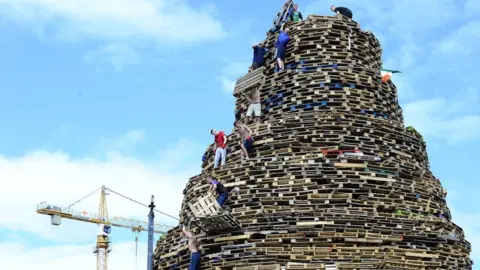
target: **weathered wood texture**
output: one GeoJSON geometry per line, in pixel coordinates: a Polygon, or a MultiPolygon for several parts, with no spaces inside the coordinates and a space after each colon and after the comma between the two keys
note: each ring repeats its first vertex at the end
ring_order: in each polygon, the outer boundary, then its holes
{"type": "MultiPolygon", "coordinates": [[[[310,16],[307,20],[290,25],[292,40],[287,51],[286,65],[291,68],[279,73],[273,73],[273,59],[268,59],[264,78],[260,88],[262,99],[262,124],[252,126],[256,142],[250,161],[242,163],[239,157],[239,137],[235,134],[229,136],[227,165],[216,170],[213,175],[227,185],[240,187],[240,194],[231,194],[226,205],[241,227],[219,233],[209,232],[199,238],[202,246],[202,269],[472,269],[469,253],[472,249],[461,228],[453,223],[440,183],[431,173],[425,144],[420,137],[406,131],[397,97],[397,90],[392,82],[382,83],[379,69],[381,65],[381,50],[379,42],[371,33],[362,31],[354,21],[340,17],[310,16]],[[353,32],[351,49],[347,49],[349,30],[353,32]],[[334,64],[338,66],[310,68],[314,66],[334,64]]],[[[154,269],[187,269],[190,255],[178,227],[157,243],[154,269]]],[[[212,173],[213,152],[211,145],[206,152],[208,159],[203,165],[204,170],[188,182],[180,216],[183,223],[195,216],[188,205],[206,194],[205,175],[212,173]]],[[[238,95],[236,109],[246,111],[248,105],[243,95],[238,95]]],[[[272,46],[277,36],[267,38],[267,46],[272,46]]]]}

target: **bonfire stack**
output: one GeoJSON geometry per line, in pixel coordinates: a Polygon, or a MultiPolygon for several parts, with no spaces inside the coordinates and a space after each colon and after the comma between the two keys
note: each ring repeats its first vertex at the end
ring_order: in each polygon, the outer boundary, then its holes
{"type": "MultiPolygon", "coordinates": [[[[426,146],[419,135],[406,132],[395,86],[391,81],[382,82],[380,72],[382,51],[379,43],[372,33],[362,31],[357,23],[345,17],[309,16],[307,20],[289,25],[292,39],[287,50],[286,71],[275,73],[271,55],[264,70],[249,74],[239,80],[235,92],[237,99],[236,110],[244,114],[248,105],[244,95],[253,87],[259,87],[263,101],[261,123],[250,125],[254,132],[255,146],[249,161],[240,161],[240,138],[235,134],[229,136],[227,165],[212,171],[213,156],[212,147],[207,150],[202,173],[190,179],[187,185],[180,215],[183,224],[195,217],[191,206],[207,194],[205,175],[212,174],[227,186],[240,186],[240,194],[231,194],[226,204],[237,225],[225,230],[197,231],[202,251],[202,269],[472,269],[472,262],[469,257],[471,245],[465,240],[463,230],[452,222],[441,184],[430,172],[426,146]]],[[[179,225],[157,243],[154,269],[188,269],[190,255],[179,225]]],[[[278,34],[270,34],[266,45],[272,48],[278,34]]]]}

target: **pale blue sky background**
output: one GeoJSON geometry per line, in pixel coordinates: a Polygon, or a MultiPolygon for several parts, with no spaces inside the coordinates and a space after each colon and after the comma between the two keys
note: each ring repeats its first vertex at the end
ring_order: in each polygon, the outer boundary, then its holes
{"type": "MultiPolygon", "coordinates": [[[[61,227],[50,227],[48,218],[35,215],[35,204],[44,201],[67,205],[103,184],[137,199],[149,200],[150,193],[158,196],[158,208],[176,215],[181,201],[181,192],[188,177],[200,172],[200,158],[212,139],[208,132],[213,127],[230,132],[233,120],[234,100],[231,94],[235,79],[245,73],[252,58],[251,45],[263,39],[283,1],[233,1],[63,0],[0,0],[0,204],[8,212],[0,218],[0,251],[4,248],[4,255],[0,252],[0,264],[27,270],[26,256],[31,252],[39,264],[59,269],[67,262],[51,254],[62,254],[77,258],[79,270],[94,266],[94,257],[88,253],[95,238],[96,226],[64,221],[61,227]]],[[[477,82],[480,53],[480,3],[474,0],[374,1],[317,1],[298,0],[304,18],[310,14],[330,14],[330,4],[349,6],[353,11],[355,20],[375,34],[382,44],[384,67],[402,70],[403,74],[394,76],[406,122],[415,126],[425,137],[432,170],[449,192],[448,201],[455,221],[464,228],[475,249],[480,245],[479,179],[477,173],[480,130],[479,88],[477,82]]],[[[132,264],[131,232],[115,229],[116,252],[112,253],[113,265],[132,264]]],[[[146,220],[147,211],[117,199],[109,197],[109,210],[117,214],[146,220]]],[[[82,206],[95,211],[98,195],[82,206]]],[[[480,252],[474,250],[472,258],[480,260],[480,252]]]]}

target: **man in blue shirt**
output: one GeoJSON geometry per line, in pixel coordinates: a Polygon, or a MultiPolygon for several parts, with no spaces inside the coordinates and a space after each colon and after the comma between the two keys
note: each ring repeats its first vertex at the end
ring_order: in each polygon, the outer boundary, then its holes
{"type": "Polygon", "coordinates": [[[284,62],[286,57],[286,53],[287,45],[290,40],[290,36],[288,35],[289,31],[288,27],[284,30],[282,30],[285,23],[283,26],[282,24],[282,28],[280,31],[277,42],[275,43],[276,51],[275,57],[277,61],[278,69],[279,72],[283,70],[284,68],[284,62]]]}
{"type": "Polygon", "coordinates": [[[250,66],[250,71],[252,71],[264,65],[265,59],[264,61],[264,56],[267,52],[268,50],[264,47],[264,43],[262,42],[258,44],[252,46],[253,50],[253,60],[251,68],[250,66]]]}

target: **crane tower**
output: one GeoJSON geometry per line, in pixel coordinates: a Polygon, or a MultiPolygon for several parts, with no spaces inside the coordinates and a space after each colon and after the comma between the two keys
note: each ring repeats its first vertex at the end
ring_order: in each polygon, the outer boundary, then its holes
{"type": "MultiPolygon", "coordinates": [[[[142,231],[148,231],[148,224],[147,222],[128,219],[120,217],[109,218],[107,208],[106,198],[107,192],[112,192],[122,197],[142,205],[146,206],[114,191],[103,186],[101,188],[96,190],[68,207],[60,207],[43,202],[37,206],[37,213],[51,216],[51,225],[60,226],[62,218],[95,224],[99,225],[99,232],[97,236],[96,244],[93,248],[93,252],[96,256],[97,261],[96,270],[108,270],[108,260],[109,254],[112,250],[111,243],[111,239],[110,235],[112,226],[131,229],[134,233],[139,233],[142,231]],[[93,214],[89,212],[76,210],[71,208],[74,205],[98,191],[100,189],[100,200],[98,214],[93,214]]],[[[164,225],[154,224],[153,233],[165,234],[171,227],[164,225]]],[[[134,241],[138,242],[138,236],[134,241]]]]}

